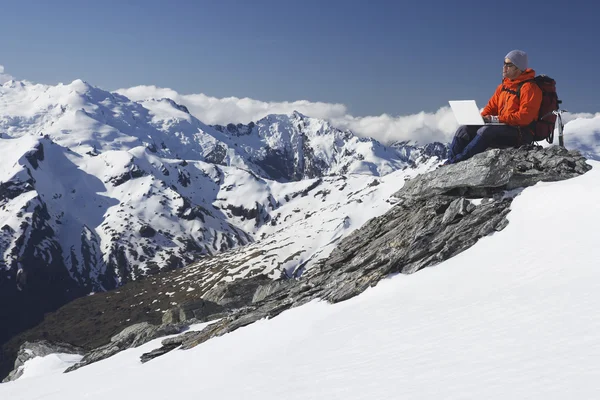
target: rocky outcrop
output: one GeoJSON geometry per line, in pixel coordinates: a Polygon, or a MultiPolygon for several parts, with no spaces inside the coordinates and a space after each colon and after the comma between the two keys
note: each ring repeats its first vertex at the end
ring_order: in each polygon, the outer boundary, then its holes
{"type": "Polygon", "coordinates": [[[153,339],[163,336],[179,333],[183,330],[184,326],[176,324],[170,324],[158,326],[150,324],[147,322],[143,322],[128,327],[116,335],[112,337],[110,343],[93,350],[85,355],[80,362],[68,368],[65,372],[69,372],[75,370],[84,366],[109,357],[123,350],[130,348],[137,347],[153,339]]]}
{"type": "Polygon", "coordinates": [[[518,149],[512,149],[502,150],[496,149],[485,152],[465,162],[443,167],[429,174],[420,176],[408,182],[395,196],[410,198],[424,198],[439,194],[468,197],[484,197],[504,191],[531,186],[541,181],[551,182],[568,179],[583,174],[592,168],[576,150],[569,151],[562,147],[554,146],[543,149],[537,149],[525,146],[518,149]]]}
{"type": "Polygon", "coordinates": [[[116,187],[132,179],[138,178],[143,176],[147,173],[141,169],[138,165],[134,164],[133,158],[129,166],[129,170],[122,174],[117,176],[112,177],[108,180],[112,185],[116,187]]]}
{"type": "Polygon", "coordinates": [[[175,324],[192,320],[202,322],[219,318],[225,315],[227,309],[221,305],[208,300],[200,299],[193,301],[187,302],[167,310],[163,315],[162,321],[163,325],[171,324],[175,324]]]}
{"type": "Polygon", "coordinates": [[[356,296],[390,274],[397,272],[409,274],[444,261],[474,245],[480,238],[505,228],[512,199],[520,193],[519,189],[543,181],[557,181],[581,175],[592,168],[579,153],[556,147],[543,149],[523,147],[519,149],[491,150],[459,164],[445,166],[408,182],[395,196],[397,204],[385,215],[371,220],[343,240],[327,260],[309,271],[299,279],[275,281],[256,286],[249,285],[245,296],[234,298],[246,301],[245,305],[240,301],[235,304],[241,308],[198,332],[189,332],[164,340],[161,347],[141,357],[146,361],[176,348],[189,349],[215,336],[219,336],[264,318],[272,318],[285,310],[319,298],[335,303],[356,296]]]}
{"type": "Polygon", "coordinates": [[[258,288],[263,285],[270,284],[273,280],[263,275],[259,275],[254,277],[245,279],[239,279],[232,282],[223,282],[219,283],[209,290],[202,296],[204,300],[213,302],[219,305],[230,308],[239,308],[252,303],[252,301],[258,288]]]}
{"type": "Polygon", "coordinates": [[[39,162],[44,160],[44,148],[42,143],[38,143],[35,147],[35,149],[30,151],[29,152],[25,154],[25,157],[32,167],[32,168],[37,169],[39,165],[39,162]]]}
{"type": "Polygon", "coordinates": [[[31,178],[26,181],[10,180],[6,182],[0,182],[0,201],[10,200],[20,195],[29,191],[34,190],[33,181],[31,178]]]}
{"type": "Polygon", "coordinates": [[[248,125],[240,124],[242,123],[235,124],[231,123],[226,126],[218,125],[212,125],[215,129],[223,133],[227,133],[236,136],[246,136],[252,133],[255,126],[254,122],[250,122],[248,125]]]}
{"type": "Polygon", "coordinates": [[[139,232],[141,236],[147,238],[154,237],[156,234],[156,230],[150,226],[148,225],[143,225],[139,228],[139,232]]]}
{"type": "Polygon", "coordinates": [[[401,160],[412,166],[416,166],[419,161],[423,161],[434,157],[442,160],[447,158],[448,148],[446,144],[438,142],[433,142],[420,147],[405,141],[393,143],[390,147],[397,152],[401,160]]]}
{"type": "Polygon", "coordinates": [[[78,354],[83,355],[86,351],[82,348],[65,343],[54,343],[44,340],[33,342],[25,342],[20,348],[14,364],[14,370],[2,382],[8,382],[18,379],[23,373],[23,367],[26,361],[30,360],[36,357],[44,357],[51,354],[61,353],[68,354],[78,354]]]}

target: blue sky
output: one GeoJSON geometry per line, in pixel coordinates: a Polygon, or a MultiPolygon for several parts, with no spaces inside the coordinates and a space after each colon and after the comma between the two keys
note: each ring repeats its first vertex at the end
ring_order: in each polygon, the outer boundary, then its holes
{"type": "Polygon", "coordinates": [[[531,67],[556,79],[563,107],[573,112],[599,112],[600,102],[597,67],[600,63],[595,25],[600,14],[598,2],[561,1],[493,2],[470,1],[444,2],[413,1],[409,2],[312,0],[302,2],[281,0],[155,1],[47,1],[7,0],[0,4],[0,65],[15,78],[50,84],[67,83],[79,78],[107,90],[143,85],[153,85],[171,88],[182,94],[201,93],[216,97],[248,97],[269,102],[304,100],[345,104],[352,115],[407,115],[422,111],[433,112],[447,104],[447,100],[474,98],[482,108],[500,81],[503,56],[516,47],[528,52],[531,67]]]}

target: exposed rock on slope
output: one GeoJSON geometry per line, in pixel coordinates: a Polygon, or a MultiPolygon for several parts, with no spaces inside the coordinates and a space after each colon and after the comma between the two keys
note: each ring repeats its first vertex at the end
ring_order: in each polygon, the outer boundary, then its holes
{"type": "MultiPolygon", "coordinates": [[[[435,265],[463,251],[476,243],[479,238],[503,229],[509,223],[506,219],[512,199],[519,191],[514,189],[530,186],[540,181],[556,181],[571,178],[587,172],[591,168],[578,152],[555,147],[544,149],[491,150],[460,164],[443,167],[428,174],[422,175],[410,182],[396,194],[399,203],[386,214],[370,221],[362,228],[345,238],[326,261],[318,268],[314,268],[300,279],[286,282],[274,282],[254,288],[244,297],[257,299],[258,292],[267,292],[266,296],[258,296],[259,300],[235,311],[229,317],[222,319],[199,332],[189,332],[163,341],[163,351],[180,347],[187,350],[213,337],[227,333],[263,318],[272,318],[285,310],[319,298],[334,302],[345,300],[359,294],[392,272],[412,273],[422,268],[435,265]]],[[[165,352],[155,351],[141,358],[146,361],[165,352]]],[[[240,285],[235,281],[230,285],[240,285]]]]}
{"type": "MultiPolygon", "coordinates": [[[[163,341],[164,347],[143,356],[146,361],[179,347],[186,350],[212,337],[229,332],[263,318],[271,318],[289,308],[301,305],[318,298],[333,302],[341,301],[357,295],[391,273],[412,273],[426,267],[435,265],[469,248],[480,238],[503,229],[508,223],[506,216],[513,198],[519,194],[522,188],[540,181],[556,181],[578,176],[591,168],[577,152],[554,147],[543,149],[526,148],[488,151],[460,164],[442,167],[430,173],[421,175],[410,181],[395,195],[397,203],[389,212],[370,221],[341,241],[330,257],[308,271],[298,279],[283,279],[272,281],[262,276],[205,286],[196,293],[199,310],[195,315],[192,304],[188,299],[185,313],[177,312],[178,318],[177,323],[189,316],[192,322],[198,314],[205,320],[218,317],[222,319],[199,332],[188,332],[163,341]],[[204,300],[214,305],[211,312],[202,311],[204,300]]],[[[202,272],[203,280],[207,278],[201,262],[195,266],[202,272]]],[[[211,272],[217,276],[222,273],[214,264],[211,272]]]]}

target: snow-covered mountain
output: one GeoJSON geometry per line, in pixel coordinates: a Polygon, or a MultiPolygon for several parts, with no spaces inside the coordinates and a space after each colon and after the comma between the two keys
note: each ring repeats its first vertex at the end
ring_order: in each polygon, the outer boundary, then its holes
{"type": "Polygon", "coordinates": [[[17,302],[18,308],[5,308],[14,329],[35,324],[42,314],[91,291],[106,290],[159,271],[182,267],[200,258],[252,243],[256,244],[241,251],[229,277],[251,275],[260,271],[274,277],[298,273],[329,254],[337,241],[369,219],[386,211],[391,205],[386,201],[402,179],[432,167],[440,154],[411,146],[385,146],[374,140],[355,137],[351,132],[335,129],[329,123],[299,114],[271,115],[248,125],[207,126],[190,114],[186,108],[168,99],[153,99],[137,102],[77,80],[68,85],[50,86],[10,80],[0,87],[0,149],[3,155],[0,167],[0,295],[4,306],[20,296],[33,296],[35,301],[17,302]],[[247,257],[258,252],[262,257],[247,257]]]}
{"type": "Polygon", "coordinates": [[[325,121],[307,117],[297,112],[287,115],[271,115],[249,125],[207,126],[190,114],[186,107],[165,98],[133,102],[121,95],[96,88],[79,79],[68,85],[49,86],[11,80],[2,86],[0,133],[12,138],[35,133],[47,135],[55,142],[79,154],[95,155],[110,150],[128,151],[141,145],[160,158],[194,160],[247,169],[264,178],[284,181],[297,180],[339,173],[367,173],[373,175],[384,175],[403,166],[394,152],[374,140],[356,137],[351,132],[338,130],[325,121]]]}

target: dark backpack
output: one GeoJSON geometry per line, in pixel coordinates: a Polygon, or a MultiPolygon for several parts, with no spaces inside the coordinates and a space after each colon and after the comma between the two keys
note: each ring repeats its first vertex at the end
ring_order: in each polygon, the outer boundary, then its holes
{"type": "Polygon", "coordinates": [[[537,120],[528,126],[534,135],[534,141],[540,141],[546,139],[548,143],[553,143],[554,135],[554,131],[557,115],[553,112],[559,110],[559,104],[562,102],[558,98],[556,90],[556,84],[555,80],[545,75],[539,75],[532,79],[521,82],[517,90],[516,94],[520,99],[520,91],[522,86],[527,82],[535,82],[541,90],[543,95],[541,104],[537,120]]]}

